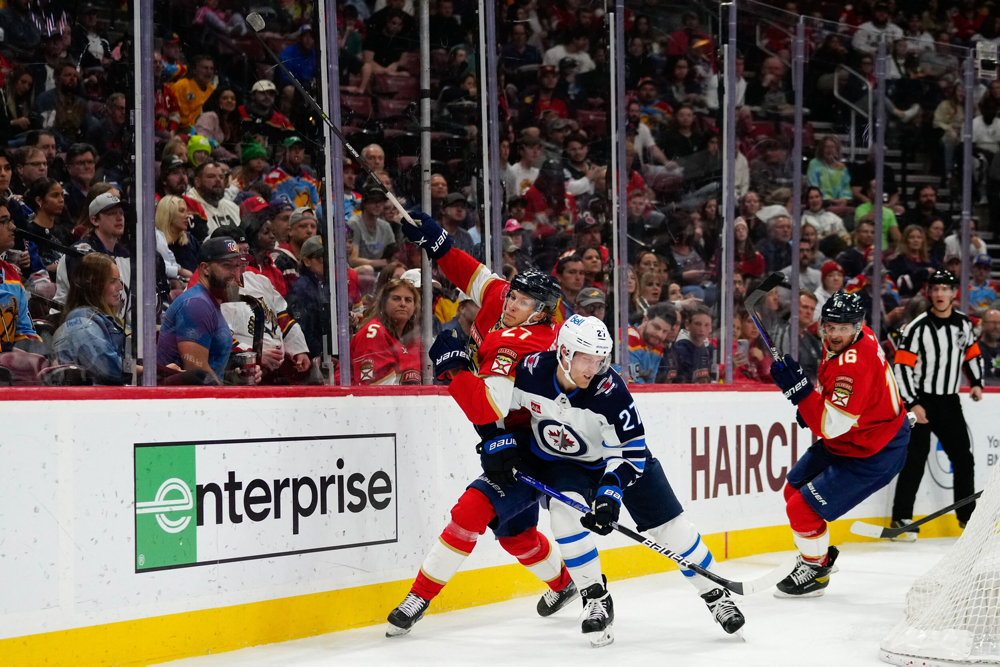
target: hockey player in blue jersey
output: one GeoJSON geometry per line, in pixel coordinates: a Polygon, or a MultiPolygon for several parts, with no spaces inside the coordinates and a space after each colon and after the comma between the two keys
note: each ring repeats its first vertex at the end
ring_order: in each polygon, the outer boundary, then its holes
{"type": "MultiPolygon", "coordinates": [[[[643,423],[625,382],[610,366],[611,336],[599,318],[573,315],[560,328],[555,351],[535,353],[522,360],[517,372],[510,411],[524,408],[531,416],[531,452],[537,460],[527,464],[529,470],[550,486],[592,507],[592,511],[578,520],[576,511],[558,502],[550,502],[551,527],[572,576],[584,598],[585,614],[582,629],[596,647],[612,642],[613,607],[591,531],[609,535],[623,503],[640,531],[649,532],[657,542],[710,570],[715,560],[693,523],[687,518],[659,463],[646,446],[643,423]]],[[[689,570],[681,569],[726,632],[735,633],[746,621],[727,590],[689,570]]]]}

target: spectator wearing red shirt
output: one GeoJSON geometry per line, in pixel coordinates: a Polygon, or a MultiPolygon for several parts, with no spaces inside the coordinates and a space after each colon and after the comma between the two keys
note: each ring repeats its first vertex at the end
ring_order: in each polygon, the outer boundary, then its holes
{"type": "Polygon", "coordinates": [[[421,352],[416,322],[420,312],[420,292],[411,282],[401,279],[393,279],[386,283],[376,296],[374,315],[364,323],[351,342],[352,381],[356,384],[379,385],[419,384],[421,377],[421,352]]]}

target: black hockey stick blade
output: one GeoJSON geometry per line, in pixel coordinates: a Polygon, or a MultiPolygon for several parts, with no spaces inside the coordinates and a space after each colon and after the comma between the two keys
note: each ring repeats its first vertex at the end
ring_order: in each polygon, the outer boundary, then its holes
{"type": "MultiPolygon", "coordinates": [[[[756,579],[746,582],[734,581],[710,571],[690,561],[682,556],[629,528],[617,523],[611,523],[614,529],[646,547],[671,559],[679,566],[690,570],[737,594],[747,595],[771,588],[794,569],[794,559],[756,579]]],[[[561,502],[585,514],[589,512],[589,508],[543,483],[517,471],[514,476],[519,480],[561,502]]]]}
{"type": "Polygon", "coordinates": [[[936,511],[903,527],[897,528],[886,528],[861,521],[856,521],[850,526],[850,531],[858,535],[879,539],[890,539],[908,531],[908,529],[919,526],[935,519],[953,510],[968,504],[979,498],[984,492],[980,491],[936,511]]]}
{"type": "Polygon", "coordinates": [[[757,310],[757,305],[772,289],[785,283],[785,276],[780,272],[774,272],[762,281],[744,300],[744,305],[755,325],[758,329],[764,342],[775,361],[783,367],[785,362],[774,345],[770,336],[760,320],[757,310]]]}

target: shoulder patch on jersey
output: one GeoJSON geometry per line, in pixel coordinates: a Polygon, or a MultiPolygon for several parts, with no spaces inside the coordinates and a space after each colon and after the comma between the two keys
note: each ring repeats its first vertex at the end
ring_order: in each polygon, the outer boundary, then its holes
{"type": "Polygon", "coordinates": [[[498,353],[494,359],[490,371],[491,373],[499,375],[509,375],[513,369],[514,365],[514,358],[508,355],[498,353]]]}
{"type": "Polygon", "coordinates": [[[360,381],[374,381],[374,362],[370,359],[366,359],[361,363],[360,370],[360,381]]]}
{"type": "Polygon", "coordinates": [[[531,401],[530,404],[531,412],[538,415],[542,415],[542,410],[540,404],[535,401],[531,401]]]}
{"type": "Polygon", "coordinates": [[[540,353],[534,353],[527,357],[524,362],[525,369],[532,375],[540,360],[540,353]]]}
{"type": "Polygon", "coordinates": [[[511,348],[503,347],[499,347],[497,354],[500,355],[508,356],[515,360],[519,357],[519,353],[511,348]]]}
{"type": "Polygon", "coordinates": [[[831,396],[831,402],[835,405],[842,408],[846,408],[850,398],[854,392],[838,387],[840,386],[835,386],[831,396]]]}
{"type": "Polygon", "coordinates": [[[841,375],[835,378],[834,385],[834,391],[841,390],[849,394],[853,393],[854,378],[849,376],[841,375]]]}
{"type": "Polygon", "coordinates": [[[421,381],[421,371],[414,369],[408,369],[403,372],[401,379],[401,384],[419,384],[421,381]]]}
{"type": "Polygon", "coordinates": [[[615,386],[616,386],[614,380],[611,375],[607,375],[600,383],[595,391],[595,395],[599,395],[603,393],[610,395],[615,386]]]}

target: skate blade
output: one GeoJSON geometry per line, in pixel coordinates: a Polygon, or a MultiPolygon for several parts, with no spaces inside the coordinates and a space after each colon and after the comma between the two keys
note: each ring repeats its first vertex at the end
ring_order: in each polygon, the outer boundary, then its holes
{"type": "Polygon", "coordinates": [[[606,646],[614,642],[613,626],[609,626],[600,632],[588,633],[586,636],[590,642],[591,648],[598,648],[606,646]]]}
{"type": "Polygon", "coordinates": [[[385,636],[388,638],[403,636],[410,632],[411,628],[402,628],[395,626],[389,623],[385,632],[385,636]]]}
{"type": "Polygon", "coordinates": [[[774,598],[791,599],[799,599],[820,597],[820,596],[824,595],[825,589],[820,589],[820,590],[802,594],[788,594],[778,590],[774,590],[774,598]]]}

